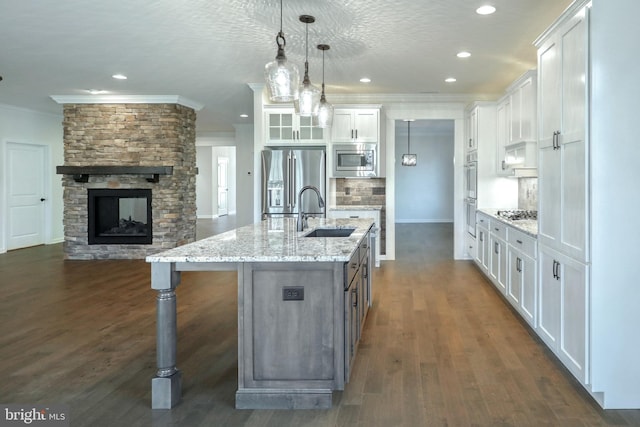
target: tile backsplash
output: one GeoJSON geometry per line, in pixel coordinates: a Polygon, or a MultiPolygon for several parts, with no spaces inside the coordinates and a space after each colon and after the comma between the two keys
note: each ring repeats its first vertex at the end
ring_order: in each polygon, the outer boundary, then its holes
{"type": "Polygon", "coordinates": [[[381,213],[380,235],[378,237],[381,250],[381,254],[386,254],[386,240],[386,178],[371,178],[355,179],[337,178],[335,181],[335,195],[336,205],[347,205],[351,206],[356,205],[377,205],[382,206],[381,213]]]}
{"type": "Polygon", "coordinates": [[[518,208],[522,209],[531,210],[537,210],[538,204],[538,178],[518,178],[518,208]]]}

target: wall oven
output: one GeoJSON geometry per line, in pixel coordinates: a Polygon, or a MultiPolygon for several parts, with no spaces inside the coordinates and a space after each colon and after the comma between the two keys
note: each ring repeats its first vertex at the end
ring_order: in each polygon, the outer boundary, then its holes
{"type": "Polygon", "coordinates": [[[465,213],[467,230],[470,235],[475,238],[476,234],[476,219],[477,197],[477,185],[478,181],[477,176],[477,150],[467,153],[465,167],[465,213]]]}
{"type": "Polygon", "coordinates": [[[476,199],[477,197],[477,153],[478,152],[474,151],[467,154],[466,158],[465,169],[465,194],[467,198],[476,199]]]}
{"type": "Polygon", "coordinates": [[[376,144],[354,143],[356,144],[342,144],[333,146],[333,177],[374,177],[378,175],[377,162],[377,148],[376,144]]]}

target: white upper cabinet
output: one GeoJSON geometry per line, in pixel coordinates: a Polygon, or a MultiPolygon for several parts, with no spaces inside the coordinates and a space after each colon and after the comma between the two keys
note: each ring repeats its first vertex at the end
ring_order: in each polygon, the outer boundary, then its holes
{"type": "Polygon", "coordinates": [[[535,141],[536,137],[535,131],[536,115],[536,82],[535,71],[530,71],[517,80],[509,91],[511,103],[510,128],[509,143],[512,144],[529,141],[535,141]]]}
{"type": "Polygon", "coordinates": [[[511,97],[506,96],[498,102],[497,109],[497,119],[496,148],[497,157],[496,166],[496,173],[500,176],[508,176],[513,174],[513,172],[507,165],[505,160],[506,152],[506,147],[509,142],[509,136],[511,128],[510,123],[511,103],[510,105],[511,97]]]}
{"type": "Polygon", "coordinates": [[[517,80],[507,89],[507,93],[498,105],[497,174],[503,176],[514,175],[514,171],[518,169],[520,176],[536,176],[537,156],[536,127],[536,72],[532,70],[526,73],[517,80]],[[523,172],[526,168],[529,172],[523,172]]]}
{"type": "Polygon", "coordinates": [[[380,125],[379,117],[380,113],[380,109],[358,108],[335,108],[334,115],[331,131],[331,138],[332,142],[378,143],[379,139],[380,125]]]}
{"type": "Polygon", "coordinates": [[[539,101],[540,105],[539,138],[539,195],[539,242],[583,262],[588,262],[587,239],[588,209],[588,158],[586,141],[587,117],[587,90],[588,50],[587,23],[584,13],[578,13],[553,33],[539,48],[539,101]]]}
{"type": "Polygon", "coordinates": [[[267,133],[266,138],[267,143],[293,143],[297,142],[312,143],[324,143],[324,129],[314,126],[311,117],[302,117],[296,114],[292,108],[280,109],[265,110],[265,120],[267,133]]]}
{"type": "Polygon", "coordinates": [[[467,142],[465,146],[466,151],[472,151],[478,149],[478,141],[479,133],[478,129],[479,123],[478,118],[479,112],[479,108],[480,107],[476,106],[468,112],[467,121],[467,142]]]}

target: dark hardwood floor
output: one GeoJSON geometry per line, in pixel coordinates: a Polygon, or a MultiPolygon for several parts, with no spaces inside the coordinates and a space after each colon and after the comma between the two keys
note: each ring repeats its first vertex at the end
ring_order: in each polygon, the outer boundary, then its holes
{"type": "Polygon", "coordinates": [[[519,426],[640,426],[640,411],[602,411],[513,312],[470,261],[452,261],[452,224],[401,224],[397,226],[397,261],[384,263],[374,274],[374,297],[351,380],[344,392],[335,392],[332,410],[258,411],[233,409],[237,379],[237,351],[236,274],[231,272],[185,273],[178,289],[178,366],[184,373],[183,400],[174,410],[150,410],[150,381],[155,371],[155,292],[150,289],[150,266],[142,260],[94,261],[63,261],[61,245],[42,246],[9,252],[0,256],[0,403],[65,403],[71,407],[71,426],[519,426]]]}

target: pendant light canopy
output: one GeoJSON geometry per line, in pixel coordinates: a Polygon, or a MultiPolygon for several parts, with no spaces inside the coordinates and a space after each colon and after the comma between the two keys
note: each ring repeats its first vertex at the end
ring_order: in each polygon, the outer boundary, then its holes
{"type": "Polygon", "coordinates": [[[308,73],[308,24],[315,22],[315,17],[308,15],[301,15],[299,18],[301,22],[305,23],[306,31],[306,43],[305,47],[306,51],[305,56],[305,70],[304,77],[299,89],[299,96],[296,102],[294,100],[294,106],[299,115],[305,117],[312,117],[317,116],[320,99],[320,90],[315,86],[311,84],[308,73]]]}
{"type": "MultiPolygon", "coordinates": [[[[402,157],[402,166],[416,166],[417,164],[417,155],[415,154],[403,154],[402,157]]],[[[410,123],[414,120],[412,119],[404,119],[407,123],[408,133],[407,141],[408,145],[408,153],[410,153],[411,152],[410,147],[410,123]]]]}
{"type": "Polygon", "coordinates": [[[322,66],[322,88],[320,100],[318,110],[318,114],[314,119],[315,125],[321,128],[330,128],[332,124],[333,115],[334,109],[333,105],[326,101],[325,92],[324,69],[324,61],[325,51],[330,49],[330,46],[326,44],[320,44],[316,47],[322,51],[323,55],[322,66]]]}
{"type": "Polygon", "coordinates": [[[265,65],[265,77],[269,94],[269,97],[272,102],[288,102],[295,101],[299,97],[298,88],[300,79],[298,69],[296,65],[288,61],[285,55],[285,50],[286,42],[282,28],[282,0],[280,2],[281,9],[280,24],[280,30],[276,37],[276,41],[278,48],[275,60],[265,65]]]}

